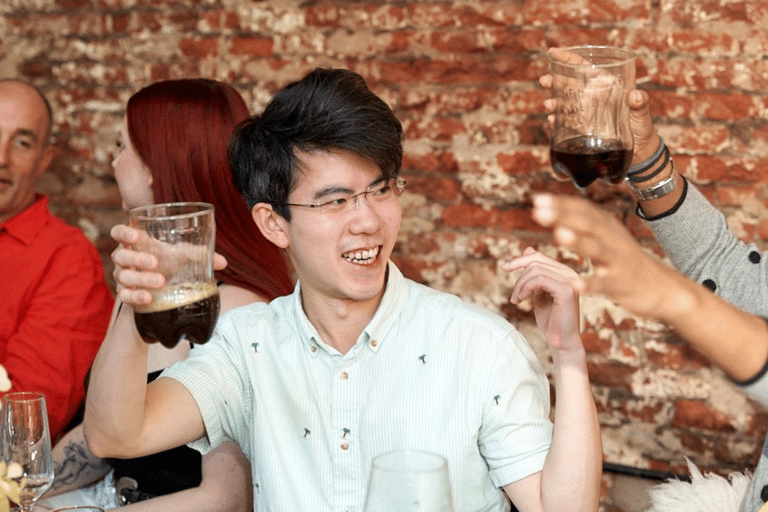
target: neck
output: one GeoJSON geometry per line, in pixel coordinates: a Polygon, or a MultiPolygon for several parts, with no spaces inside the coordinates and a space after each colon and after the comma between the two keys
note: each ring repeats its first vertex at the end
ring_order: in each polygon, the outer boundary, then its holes
{"type": "Polygon", "coordinates": [[[383,290],[375,297],[366,301],[330,299],[325,298],[318,300],[302,292],[302,304],[306,315],[325,343],[344,354],[353,347],[363,330],[373,317],[383,296],[383,290]]]}

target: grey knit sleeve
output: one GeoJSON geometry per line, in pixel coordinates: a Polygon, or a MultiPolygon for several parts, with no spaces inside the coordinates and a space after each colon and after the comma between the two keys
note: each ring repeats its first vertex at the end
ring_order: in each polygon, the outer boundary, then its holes
{"type": "Polygon", "coordinates": [[[684,274],[710,288],[727,301],[746,311],[768,318],[768,253],[758,251],[755,245],[742,243],[730,230],[722,213],[718,210],[694,187],[688,184],[686,194],[681,204],[672,213],[648,220],[648,224],[674,266],[684,274]]]}

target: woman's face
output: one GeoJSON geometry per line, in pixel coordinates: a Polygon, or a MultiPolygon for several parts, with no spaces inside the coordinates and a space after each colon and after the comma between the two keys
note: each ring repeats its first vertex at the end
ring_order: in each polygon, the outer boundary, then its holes
{"type": "Polygon", "coordinates": [[[122,201],[123,209],[128,210],[132,208],[153,204],[152,179],[151,172],[143,162],[137,153],[128,135],[127,122],[127,117],[124,116],[116,145],[117,152],[112,164],[122,201]]]}

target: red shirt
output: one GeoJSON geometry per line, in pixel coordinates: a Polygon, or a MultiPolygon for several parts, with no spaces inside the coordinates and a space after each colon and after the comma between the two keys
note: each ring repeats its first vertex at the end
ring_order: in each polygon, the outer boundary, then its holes
{"type": "Polygon", "coordinates": [[[96,249],[80,230],[64,223],[49,212],[47,198],[39,195],[33,205],[0,225],[0,345],[0,363],[7,371],[12,384],[12,391],[39,391],[45,393],[52,441],[56,440],[77,412],[84,397],[84,378],[106,333],[113,303],[112,295],[105,281],[103,267],[96,249]]]}

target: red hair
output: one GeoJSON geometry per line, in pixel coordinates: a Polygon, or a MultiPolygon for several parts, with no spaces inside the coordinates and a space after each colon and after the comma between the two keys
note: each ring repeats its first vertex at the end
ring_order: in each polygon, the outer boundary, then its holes
{"type": "Polygon", "coordinates": [[[228,264],[225,269],[216,272],[216,278],[225,283],[245,288],[270,300],[291,292],[293,287],[282,251],[263,237],[253,221],[246,203],[234,186],[227,151],[229,138],[235,126],[249,115],[248,109],[239,93],[229,85],[213,80],[199,78],[162,81],[145,87],[130,98],[126,110],[128,135],[137,152],[152,174],[154,202],[159,203],[186,201],[203,201],[215,205],[216,231],[216,250],[227,258],[228,264]]]}

